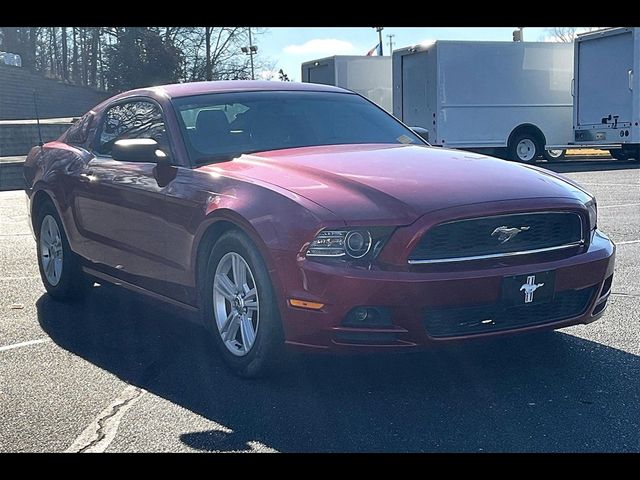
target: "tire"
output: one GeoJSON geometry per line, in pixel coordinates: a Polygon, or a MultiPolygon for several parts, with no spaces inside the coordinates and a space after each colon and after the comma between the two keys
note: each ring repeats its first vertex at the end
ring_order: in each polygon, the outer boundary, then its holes
{"type": "Polygon", "coordinates": [[[640,146],[632,144],[621,149],[613,149],[609,150],[612,157],[617,160],[639,162],[640,160],[640,146]]]}
{"type": "Polygon", "coordinates": [[[625,152],[621,149],[612,149],[608,151],[612,157],[617,160],[624,161],[624,160],[628,160],[628,158],[625,152]]]}
{"type": "Polygon", "coordinates": [[[545,150],[543,154],[543,156],[547,161],[551,162],[562,161],[566,160],[566,150],[545,150]]]}
{"type": "Polygon", "coordinates": [[[59,215],[51,202],[48,201],[42,205],[37,214],[35,226],[38,265],[42,281],[49,295],[56,300],[65,302],[82,300],[91,291],[93,281],[82,271],[80,259],[71,249],[59,215]]]}
{"type": "Polygon", "coordinates": [[[523,163],[532,164],[536,163],[537,158],[542,154],[542,150],[541,143],[535,134],[527,132],[523,132],[513,136],[508,146],[508,153],[509,159],[523,163]]]}
{"type": "Polygon", "coordinates": [[[284,357],[284,336],[277,302],[267,268],[257,248],[247,236],[237,230],[231,230],[224,233],[214,245],[209,254],[201,285],[202,305],[201,312],[203,324],[210,333],[227,367],[236,375],[247,378],[253,378],[276,372],[280,368],[284,357]],[[244,270],[244,287],[241,293],[234,274],[236,270],[244,270]],[[220,280],[220,275],[226,276],[226,280],[220,280]]]}

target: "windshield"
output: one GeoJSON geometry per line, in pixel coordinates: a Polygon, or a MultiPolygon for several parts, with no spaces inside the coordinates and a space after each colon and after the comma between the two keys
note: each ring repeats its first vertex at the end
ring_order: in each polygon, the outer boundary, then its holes
{"type": "Polygon", "coordinates": [[[426,144],[420,138],[384,111],[357,95],[345,93],[284,91],[262,91],[256,92],[221,93],[178,98],[173,100],[181,122],[186,145],[193,164],[198,165],[231,159],[245,153],[310,146],[344,144],[378,143],[387,144],[426,144]]]}

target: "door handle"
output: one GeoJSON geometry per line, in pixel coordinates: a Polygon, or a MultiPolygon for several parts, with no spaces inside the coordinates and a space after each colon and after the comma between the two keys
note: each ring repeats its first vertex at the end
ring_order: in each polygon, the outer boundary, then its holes
{"type": "Polygon", "coordinates": [[[629,90],[633,91],[633,70],[628,70],[628,86],[629,90]]]}

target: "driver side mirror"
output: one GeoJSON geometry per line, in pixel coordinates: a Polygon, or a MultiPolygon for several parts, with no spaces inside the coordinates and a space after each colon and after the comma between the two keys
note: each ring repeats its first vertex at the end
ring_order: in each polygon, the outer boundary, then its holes
{"type": "Polygon", "coordinates": [[[117,140],[112,147],[111,155],[114,160],[129,162],[141,162],[161,164],[169,164],[169,156],[159,146],[155,140],[147,138],[141,138],[137,139],[125,139],[117,140]]]}
{"type": "Polygon", "coordinates": [[[429,142],[429,133],[428,129],[421,127],[417,126],[413,126],[411,127],[410,127],[413,132],[427,142],[429,142]]]}

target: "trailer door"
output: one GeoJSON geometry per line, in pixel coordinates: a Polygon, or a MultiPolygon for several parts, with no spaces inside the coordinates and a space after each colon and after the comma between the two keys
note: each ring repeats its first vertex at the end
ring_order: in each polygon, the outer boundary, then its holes
{"type": "Polygon", "coordinates": [[[578,70],[576,90],[577,100],[577,126],[602,125],[604,118],[618,116],[618,123],[632,122],[632,91],[630,87],[629,71],[633,69],[633,42],[632,31],[619,34],[605,36],[590,40],[580,41],[578,45],[578,70]]]}
{"type": "Polygon", "coordinates": [[[312,66],[308,69],[308,78],[304,80],[309,83],[323,84],[328,85],[335,85],[335,73],[334,64],[324,64],[312,66]]]}
{"type": "Polygon", "coordinates": [[[409,126],[418,126],[430,130],[429,138],[433,139],[433,126],[430,121],[430,112],[433,107],[429,108],[429,83],[431,80],[431,76],[427,74],[427,51],[422,51],[402,56],[402,121],[409,126]]]}

